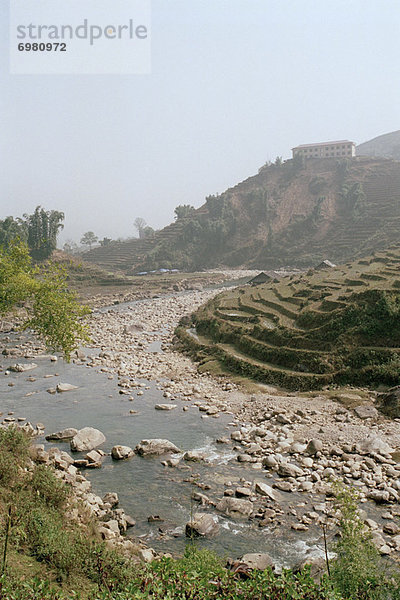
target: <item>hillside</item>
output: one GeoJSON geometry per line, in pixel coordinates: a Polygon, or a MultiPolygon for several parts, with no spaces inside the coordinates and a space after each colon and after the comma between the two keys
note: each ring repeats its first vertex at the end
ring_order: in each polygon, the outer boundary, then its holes
{"type": "Polygon", "coordinates": [[[400,130],[381,135],[357,146],[357,154],[360,156],[366,156],[390,158],[400,160],[400,130]]]}
{"type": "Polygon", "coordinates": [[[318,389],[328,384],[381,385],[399,385],[400,379],[400,244],[391,249],[343,266],[322,270],[314,270],[256,286],[246,285],[221,294],[198,310],[193,316],[193,323],[181,324],[177,332],[186,349],[190,349],[207,369],[208,361],[217,361],[222,369],[267,383],[294,390],[318,389]]]}
{"type": "Polygon", "coordinates": [[[337,160],[330,158],[306,161],[290,160],[280,165],[265,165],[258,173],[218,196],[209,196],[204,205],[192,214],[173,223],[157,233],[153,238],[114,244],[85,253],[85,260],[93,262],[108,270],[122,270],[128,273],[161,267],[191,270],[219,266],[261,268],[275,268],[285,265],[296,267],[309,267],[326,258],[337,263],[389,245],[397,240],[400,227],[400,162],[381,158],[360,157],[352,159],[337,160]]]}

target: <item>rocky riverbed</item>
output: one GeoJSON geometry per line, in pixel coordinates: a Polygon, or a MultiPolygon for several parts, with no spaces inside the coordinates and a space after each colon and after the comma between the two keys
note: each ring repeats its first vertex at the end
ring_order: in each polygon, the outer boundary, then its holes
{"type": "MultiPolygon", "coordinates": [[[[183,452],[147,458],[147,468],[156,463],[166,470],[166,479],[184,482],[194,488],[193,502],[200,505],[200,513],[212,516],[215,523],[241,537],[251,528],[251,551],[273,551],[281,539],[293,547],[289,563],[305,555],[299,550],[304,543],[322,549],[322,524],[334,527],[331,497],[331,480],[338,478],[357,489],[363,508],[362,515],[381,553],[396,558],[400,549],[400,466],[397,461],[400,444],[400,422],[383,417],[376,409],[376,394],[361,390],[330,390],[311,397],[286,394],[268,386],[259,386],[259,393],[248,394],[228,380],[198,373],[196,366],[190,359],[174,351],[172,344],[173,332],[180,318],[193,311],[217,292],[193,290],[187,292],[100,309],[91,315],[92,347],[74,357],[74,364],[102,372],[111,385],[117,385],[121,401],[131,415],[146,410],[153,411],[171,433],[170,442],[177,443],[173,433],[180,422],[185,428],[187,412],[197,416],[203,428],[210,424],[210,432],[220,431],[208,448],[185,447],[183,452]],[[212,460],[217,447],[226,458],[223,469],[212,460]],[[153,389],[152,404],[145,409],[149,386],[153,389]]],[[[157,535],[145,536],[148,541],[162,544],[166,550],[170,539],[183,533],[160,524],[157,535]]],[[[34,357],[42,351],[37,344],[25,342],[9,350],[10,354],[34,357]]],[[[201,524],[216,540],[221,535],[209,520],[201,524]]],[[[95,487],[99,471],[90,476],[95,487]]],[[[97,418],[94,412],[90,424],[97,427],[97,418]]],[[[129,445],[128,440],[119,439],[119,446],[129,445]]],[[[103,302],[97,298],[99,308],[103,302]]]]}

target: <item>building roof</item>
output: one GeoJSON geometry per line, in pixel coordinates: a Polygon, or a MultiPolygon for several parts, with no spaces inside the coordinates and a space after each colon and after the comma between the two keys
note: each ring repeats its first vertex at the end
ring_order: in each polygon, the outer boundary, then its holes
{"type": "Polygon", "coordinates": [[[316,143],[302,144],[291,149],[293,150],[295,149],[308,147],[313,146],[323,146],[341,144],[355,144],[354,142],[347,140],[340,140],[336,141],[332,141],[322,142],[316,143]]]}

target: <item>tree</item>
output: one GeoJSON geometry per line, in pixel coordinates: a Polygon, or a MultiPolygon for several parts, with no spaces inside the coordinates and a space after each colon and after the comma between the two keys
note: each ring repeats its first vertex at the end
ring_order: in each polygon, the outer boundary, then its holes
{"type": "Polygon", "coordinates": [[[82,236],[81,240],[80,240],[82,244],[90,246],[89,247],[89,249],[91,249],[93,244],[97,243],[98,239],[98,237],[92,231],[88,231],[82,236]]]}
{"type": "Polygon", "coordinates": [[[65,217],[63,212],[53,210],[51,211],[46,211],[39,206],[37,206],[34,213],[30,215],[25,214],[24,217],[27,229],[27,240],[30,252],[33,258],[37,260],[42,260],[48,258],[56,248],[58,231],[63,228],[62,222],[65,217]]]}
{"type": "Polygon", "coordinates": [[[20,219],[14,219],[11,215],[0,222],[0,244],[3,248],[7,248],[11,242],[13,240],[18,238],[24,241],[28,240],[27,239],[27,229],[26,224],[20,219]]]}
{"type": "Polygon", "coordinates": [[[145,220],[143,218],[139,217],[137,217],[134,222],[134,225],[137,230],[138,230],[139,238],[143,238],[144,236],[144,230],[147,224],[145,220]]]}
{"type": "Polygon", "coordinates": [[[78,245],[74,241],[69,239],[64,243],[63,248],[64,252],[72,254],[76,253],[78,250],[78,245]]]}
{"type": "Polygon", "coordinates": [[[61,267],[51,264],[42,269],[32,267],[28,246],[19,240],[14,240],[10,244],[8,249],[0,248],[0,317],[4,316],[17,308],[24,308],[28,315],[22,325],[23,329],[31,329],[41,337],[49,348],[63,353],[65,358],[69,361],[71,354],[78,346],[80,342],[88,341],[88,331],[81,319],[90,311],[78,303],[76,295],[68,290],[66,284],[66,273],[61,267]]]}
{"type": "Polygon", "coordinates": [[[175,219],[177,220],[190,216],[195,212],[195,208],[190,205],[186,204],[184,205],[179,205],[175,208],[174,213],[175,211],[175,219]]]}
{"type": "Polygon", "coordinates": [[[112,241],[112,239],[110,238],[104,237],[103,240],[99,240],[100,245],[103,246],[109,246],[112,241]]]}
{"type": "Polygon", "coordinates": [[[148,226],[147,226],[143,229],[142,233],[142,237],[144,238],[153,237],[155,233],[154,229],[152,227],[148,226]]]}

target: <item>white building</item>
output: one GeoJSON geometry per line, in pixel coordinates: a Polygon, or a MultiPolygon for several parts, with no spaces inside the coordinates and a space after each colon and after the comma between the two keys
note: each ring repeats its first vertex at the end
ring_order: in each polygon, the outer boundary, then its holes
{"type": "Polygon", "coordinates": [[[318,158],[337,157],[335,158],[354,157],[356,154],[355,143],[348,140],[341,140],[339,141],[327,142],[311,144],[305,144],[292,148],[292,152],[293,158],[298,155],[303,156],[306,158],[318,158]]]}

